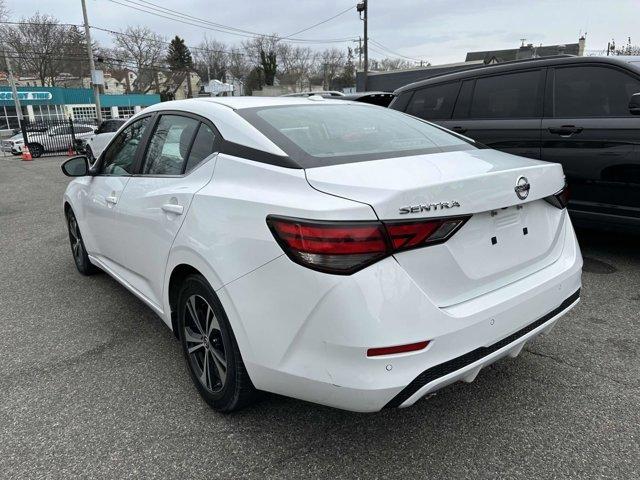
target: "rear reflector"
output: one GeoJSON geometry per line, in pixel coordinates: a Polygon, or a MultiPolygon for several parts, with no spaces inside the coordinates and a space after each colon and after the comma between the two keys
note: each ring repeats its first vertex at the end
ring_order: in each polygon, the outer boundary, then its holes
{"type": "Polygon", "coordinates": [[[424,349],[429,343],[429,341],[422,341],[416,343],[387,347],[373,348],[367,349],[367,357],[389,355],[417,351],[424,349]]]}
{"type": "Polygon", "coordinates": [[[449,238],[467,221],[470,216],[413,221],[372,222],[317,221],[269,215],[266,221],[275,238],[288,256],[295,262],[312,269],[335,274],[350,274],[396,252],[444,242],[449,238]]]}

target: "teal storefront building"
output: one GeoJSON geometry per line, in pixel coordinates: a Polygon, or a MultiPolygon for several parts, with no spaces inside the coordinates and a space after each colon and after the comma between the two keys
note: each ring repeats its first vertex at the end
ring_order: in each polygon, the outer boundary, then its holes
{"type": "MultiPolygon", "coordinates": [[[[84,88],[40,87],[17,87],[23,115],[34,123],[39,120],[69,118],[76,120],[88,120],[97,118],[93,90],[84,88]]],[[[100,94],[100,101],[103,120],[115,118],[128,118],[146,107],[160,102],[160,96],[156,94],[124,94],[112,95],[100,94]]],[[[0,86],[0,130],[17,128],[18,124],[17,116],[11,88],[7,86],[0,86]]]]}

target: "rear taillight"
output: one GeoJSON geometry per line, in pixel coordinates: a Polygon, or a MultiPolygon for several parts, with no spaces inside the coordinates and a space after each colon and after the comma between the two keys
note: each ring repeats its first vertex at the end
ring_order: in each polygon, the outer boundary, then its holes
{"type": "Polygon", "coordinates": [[[267,223],[277,241],[292,261],[315,270],[337,274],[351,274],[396,252],[444,242],[449,238],[468,220],[469,216],[415,221],[370,222],[318,221],[269,215],[267,219],[267,223]]]}
{"type": "Polygon", "coordinates": [[[545,202],[546,201],[557,208],[562,209],[566,208],[569,200],[570,194],[570,190],[567,184],[560,190],[553,195],[544,198],[545,202]]]}

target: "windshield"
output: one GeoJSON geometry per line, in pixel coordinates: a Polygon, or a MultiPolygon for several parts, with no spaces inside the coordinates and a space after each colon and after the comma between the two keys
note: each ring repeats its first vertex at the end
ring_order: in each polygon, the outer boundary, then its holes
{"type": "Polygon", "coordinates": [[[325,104],[321,105],[292,105],[246,109],[237,111],[290,156],[305,168],[336,164],[455,150],[465,150],[477,148],[469,142],[440,128],[403,113],[375,106],[352,104],[325,104]]]}

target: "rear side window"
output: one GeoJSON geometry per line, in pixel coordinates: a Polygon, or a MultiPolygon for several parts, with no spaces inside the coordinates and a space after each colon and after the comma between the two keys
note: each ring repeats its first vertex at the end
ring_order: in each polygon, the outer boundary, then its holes
{"type": "Polygon", "coordinates": [[[631,95],[640,92],[640,81],[628,74],[613,68],[590,66],[578,66],[580,67],[556,68],[555,73],[553,94],[554,98],[554,117],[607,117],[630,116],[628,105],[631,95]]]}
{"type": "Polygon", "coordinates": [[[459,82],[443,84],[427,87],[420,89],[415,92],[406,113],[428,120],[447,119],[451,118],[453,107],[455,103],[459,87],[459,82]]]}
{"type": "Polygon", "coordinates": [[[539,90],[541,82],[541,71],[532,71],[492,76],[477,79],[473,93],[470,114],[470,118],[527,118],[540,116],[540,102],[539,90]]]}
{"type": "Polygon", "coordinates": [[[216,140],[214,132],[206,124],[201,123],[192,146],[185,169],[185,173],[187,173],[194,169],[197,165],[209,156],[215,151],[214,145],[216,140]]]}
{"type": "Polygon", "coordinates": [[[188,156],[191,145],[199,125],[199,121],[192,118],[178,115],[162,115],[159,120],[150,140],[143,164],[142,173],[149,175],[182,175],[184,164],[188,156]]]}
{"type": "Polygon", "coordinates": [[[408,104],[413,94],[413,90],[409,91],[403,92],[394,98],[390,103],[389,108],[400,111],[405,111],[408,104]]]}

